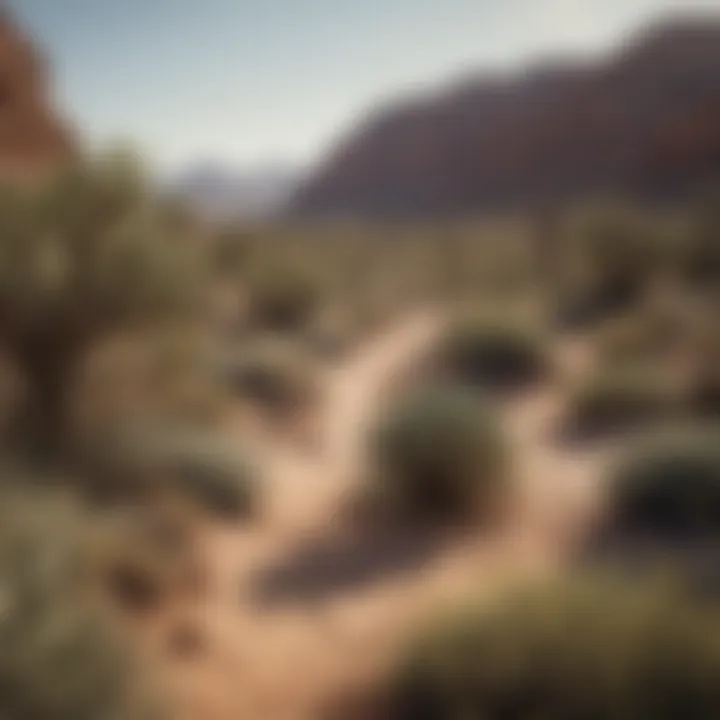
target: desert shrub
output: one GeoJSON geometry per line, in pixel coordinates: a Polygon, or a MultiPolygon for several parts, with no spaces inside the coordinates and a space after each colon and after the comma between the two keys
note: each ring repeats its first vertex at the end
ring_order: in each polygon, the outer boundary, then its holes
{"type": "Polygon", "coordinates": [[[215,271],[221,276],[237,277],[247,266],[252,258],[253,243],[254,235],[247,230],[232,226],[222,227],[211,239],[212,247],[212,261],[215,271]]]}
{"type": "Polygon", "coordinates": [[[634,313],[613,319],[600,328],[597,340],[598,353],[607,361],[647,361],[660,357],[668,357],[678,354],[691,337],[693,320],[685,309],[677,307],[649,307],[640,309],[634,313]]]}
{"type": "Polygon", "coordinates": [[[681,268],[686,279],[695,285],[707,285],[716,284],[720,279],[720,210],[720,199],[716,193],[714,197],[709,197],[696,209],[695,214],[684,235],[681,251],[681,268]]]}
{"type": "Polygon", "coordinates": [[[610,310],[626,307],[638,299],[644,283],[651,277],[658,260],[657,249],[650,226],[636,218],[608,212],[592,219],[579,238],[591,273],[591,291],[603,306],[610,310]]]}
{"type": "Polygon", "coordinates": [[[34,191],[23,192],[5,187],[0,196],[0,342],[23,374],[28,392],[18,427],[20,438],[40,458],[56,460],[64,453],[69,385],[86,355],[98,340],[139,325],[146,327],[196,312],[200,298],[203,261],[199,245],[175,229],[171,234],[166,227],[167,216],[146,189],[140,170],[125,157],[86,161],[34,191]]]}
{"type": "Polygon", "coordinates": [[[117,430],[98,440],[93,450],[83,458],[87,469],[86,490],[89,496],[104,503],[117,501],[130,502],[142,499],[153,500],[174,492],[195,502],[199,507],[220,518],[238,518],[252,513],[257,495],[255,474],[242,452],[215,434],[195,429],[178,429],[159,425],[117,430]]]}
{"type": "Polygon", "coordinates": [[[191,512],[178,503],[157,505],[130,506],[121,511],[115,510],[112,515],[104,516],[102,526],[94,533],[92,553],[95,569],[103,590],[107,592],[111,601],[122,610],[134,613],[158,610],[166,600],[186,596],[196,597],[205,587],[205,569],[195,548],[194,521],[191,512]]]}
{"type": "Polygon", "coordinates": [[[325,312],[320,314],[316,320],[308,329],[305,339],[310,349],[320,358],[330,360],[335,360],[345,355],[353,343],[358,324],[357,318],[353,316],[351,309],[346,304],[342,309],[329,307],[325,312]]]}
{"type": "Polygon", "coordinates": [[[689,411],[694,416],[701,419],[713,419],[720,420],[720,368],[699,373],[691,379],[688,400],[689,411]]]}
{"type": "Polygon", "coordinates": [[[600,208],[580,216],[568,223],[568,232],[572,239],[573,254],[577,256],[572,264],[572,275],[559,284],[558,312],[562,323],[574,325],[589,325],[603,319],[632,309],[642,297],[648,284],[664,261],[665,251],[657,230],[648,220],[619,208],[600,208]]]}
{"type": "Polygon", "coordinates": [[[206,510],[217,517],[230,519],[247,516],[252,513],[256,506],[257,496],[257,485],[254,472],[249,463],[237,450],[214,438],[184,435],[172,441],[167,450],[168,475],[177,480],[179,488],[206,510]]]}
{"type": "Polygon", "coordinates": [[[130,424],[134,418],[153,416],[171,417],[176,422],[196,423],[211,427],[217,424],[227,400],[225,389],[216,377],[206,347],[208,341],[200,338],[194,328],[178,328],[170,332],[155,330],[149,333],[135,333],[100,343],[88,354],[77,379],[72,385],[67,410],[68,434],[72,437],[74,450],[77,455],[104,430],[118,424],[130,424]]]}
{"type": "Polygon", "coordinates": [[[309,324],[317,311],[322,299],[323,285],[319,274],[306,263],[293,262],[283,263],[276,262],[264,264],[254,269],[248,278],[249,296],[248,321],[251,327],[275,331],[294,331],[301,330],[309,324]]]}
{"type": "Polygon", "coordinates": [[[238,396],[256,403],[272,413],[282,415],[310,408],[316,403],[319,392],[315,368],[311,359],[299,344],[284,342],[279,339],[266,339],[253,343],[249,343],[238,351],[239,357],[223,363],[223,373],[234,393],[238,396]]]}
{"type": "Polygon", "coordinates": [[[91,564],[87,555],[87,518],[64,500],[33,495],[28,497],[3,497],[0,527],[0,573],[3,609],[0,624],[0,679],[3,715],[14,720],[96,720],[100,718],[153,718],[158,717],[140,683],[141,667],[120,639],[103,607],[92,591],[91,564]]]}
{"type": "Polygon", "coordinates": [[[652,583],[623,585],[607,580],[578,581],[513,593],[488,607],[479,602],[437,623],[410,648],[391,685],[389,716],[396,720],[443,720],[457,717],[524,720],[533,718],[615,720],[632,717],[644,720],[672,720],[683,717],[711,720],[720,714],[720,686],[716,683],[720,667],[720,630],[715,613],[678,591],[652,583]]]}
{"type": "Polygon", "coordinates": [[[566,256],[564,225],[565,221],[563,213],[551,208],[543,208],[532,217],[530,221],[531,240],[530,245],[533,260],[536,270],[543,281],[547,283],[554,282],[562,278],[565,270],[564,264],[566,256]]]}
{"type": "Polygon", "coordinates": [[[539,379],[548,369],[549,363],[544,342],[539,332],[535,331],[526,323],[509,318],[495,316],[485,313],[477,313],[461,317],[453,323],[440,342],[437,359],[440,372],[458,381],[487,390],[499,390],[523,387],[539,379]]]}
{"type": "Polygon", "coordinates": [[[720,426],[685,427],[672,430],[667,429],[655,436],[644,439],[624,457],[614,472],[610,489],[610,530],[619,536],[647,538],[660,541],[689,540],[709,540],[720,541],[720,426]]]}
{"type": "Polygon", "coordinates": [[[621,362],[593,369],[571,389],[564,425],[567,434],[582,437],[593,437],[634,430],[679,416],[682,412],[682,407],[677,389],[670,378],[651,363],[621,362]]]}
{"type": "Polygon", "coordinates": [[[375,463],[374,490],[379,501],[392,511],[414,516],[459,516],[493,512],[507,478],[504,442],[496,420],[483,400],[473,392],[461,387],[440,386],[424,388],[400,400],[374,431],[371,448],[375,463]]]}
{"type": "Polygon", "coordinates": [[[688,382],[688,402],[690,410],[695,416],[702,418],[720,418],[720,324],[718,320],[720,313],[715,305],[708,311],[691,351],[692,358],[688,382]]]}

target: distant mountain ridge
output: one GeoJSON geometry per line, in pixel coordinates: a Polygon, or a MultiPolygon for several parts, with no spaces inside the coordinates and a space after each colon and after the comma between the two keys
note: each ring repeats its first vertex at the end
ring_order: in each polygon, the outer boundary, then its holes
{"type": "Polygon", "coordinates": [[[292,212],[306,216],[349,215],[404,215],[458,213],[511,209],[611,192],[653,197],[677,196],[720,178],[720,13],[658,23],[598,62],[562,61],[532,66],[523,74],[482,76],[381,109],[354,130],[301,186],[293,199],[292,212]]]}
{"type": "Polygon", "coordinates": [[[195,164],[174,175],[165,182],[166,187],[174,194],[184,199],[204,216],[215,221],[260,220],[275,217],[285,212],[298,183],[299,171],[292,167],[279,164],[269,164],[246,168],[210,161],[204,161],[195,164]]]}

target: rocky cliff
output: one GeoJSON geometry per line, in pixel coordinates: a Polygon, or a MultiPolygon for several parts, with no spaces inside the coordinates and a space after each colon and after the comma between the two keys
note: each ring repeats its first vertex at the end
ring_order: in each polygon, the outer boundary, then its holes
{"type": "Polygon", "coordinates": [[[74,156],[76,146],[73,134],[59,117],[53,107],[49,83],[50,79],[45,60],[31,40],[16,24],[6,10],[0,9],[0,178],[30,177],[56,167],[74,156]]]}

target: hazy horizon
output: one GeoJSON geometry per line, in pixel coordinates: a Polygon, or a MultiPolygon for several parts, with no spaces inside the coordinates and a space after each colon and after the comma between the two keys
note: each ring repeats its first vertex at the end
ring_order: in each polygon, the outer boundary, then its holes
{"type": "Polygon", "coordinates": [[[623,37],[667,15],[719,8],[716,0],[376,0],[360,4],[346,0],[125,0],[122,5],[107,0],[11,0],[9,4],[36,39],[52,62],[58,103],[95,146],[120,138],[132,140],[161,171],[173,171],[199,161],[251,167],[269,164],[304,166],[315,162],[329,146],[374,106],[401,93],[436,86],[473,71],[514,67],[545,57],[603,52],[622,41],[623,37]]]}

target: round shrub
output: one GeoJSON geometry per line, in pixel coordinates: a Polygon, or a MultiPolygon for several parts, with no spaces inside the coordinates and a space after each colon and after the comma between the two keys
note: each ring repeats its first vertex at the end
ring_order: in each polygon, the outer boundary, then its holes
{"type": "Polygon", "coordinates": [[[539,379],[549,367],[542,336],[520,323],[478,314],[458,319],[450,328],[441,342],[439,356],[440,371],[456,380],[488,390],[500,390],[518,388],[526,386],[539,379]]]}
{"type": "Polygon", "coordinates": [[[278,341],[270,341],[266,340],[241,350],[239,358],[226,363],[224,370],[225,377],[236,395],[256,403],[273,414],[282,415],[310,408],[316,403],[319,392],[314,365],[295,344],[278,341]]]}
{"type": "Polygon", "coordinates": [[[401,400],[397,406],[390,409],[388,416],[376,429],[372,439],[372,455],[376,464],[375,487],[379,501],[387,504],[391,509],[413,516],[457,516],[492,511],[506,479],[504,442],[495,418],[480,397],[463,387],[439,386],[423,389],[401,400]]]}
{"type": "Polygon", "coordinates": [[[248,312],[249,322],[252,327],[280,331],[295,331],[303,329],[313,318],[320,304],[323,292],[322,283],[318,274],[299,262],[273,266],[267,266],[257,270],[248,281],[250,294],[248,312]]]}
{"type": "Polygon", "coordinates": [[[445,720],[449,718],[482,718],[486,720],[530,720],[538,717],[559,720],[636,718],[640,720],[672,720],[683,717],[712,720],[720,714],[720,628],[716,614],[678,592],[664,587],[584,580],[512,594],[491,607],[471,606],[438,623],[412,646],[391,684],[389,716],[396,720],[445,720]]]}
{"type": "Polygon", "coordinates": [[[89,519],[65,501],[34,494],[23,498],[3,497],[0,527],[0,578],[2,590],[2,614],[0,618],[0,680],[3,714],[14,720],[96,720],[100,718],[134,718],[148,720],[159,717],[140,685],[141,667],[115,631],[103,606],[92,592],[92,567],[87,551],[92,537],[88,530],[89,519]]]}
{"type": "Polygon", "coordinates": [[[616,470],[612,481],[610,495],[610,523],[612,530],[620,536],[647,538],[660,541],[711,540],[720,542],[720,427],[712,425],[664,431],[653,437],[644,439],[623,458],[616,470]]]}
{"type": "Polygon", "coordinates": [[[680,410],[678,394],[672,382],[653,366],[642,363],[619,363],[593,370],[572,389],[569,401],[569,411],[565,421],[565,429],[570,436],[595,437],[634,430],[674,417],[680,410]]]}

